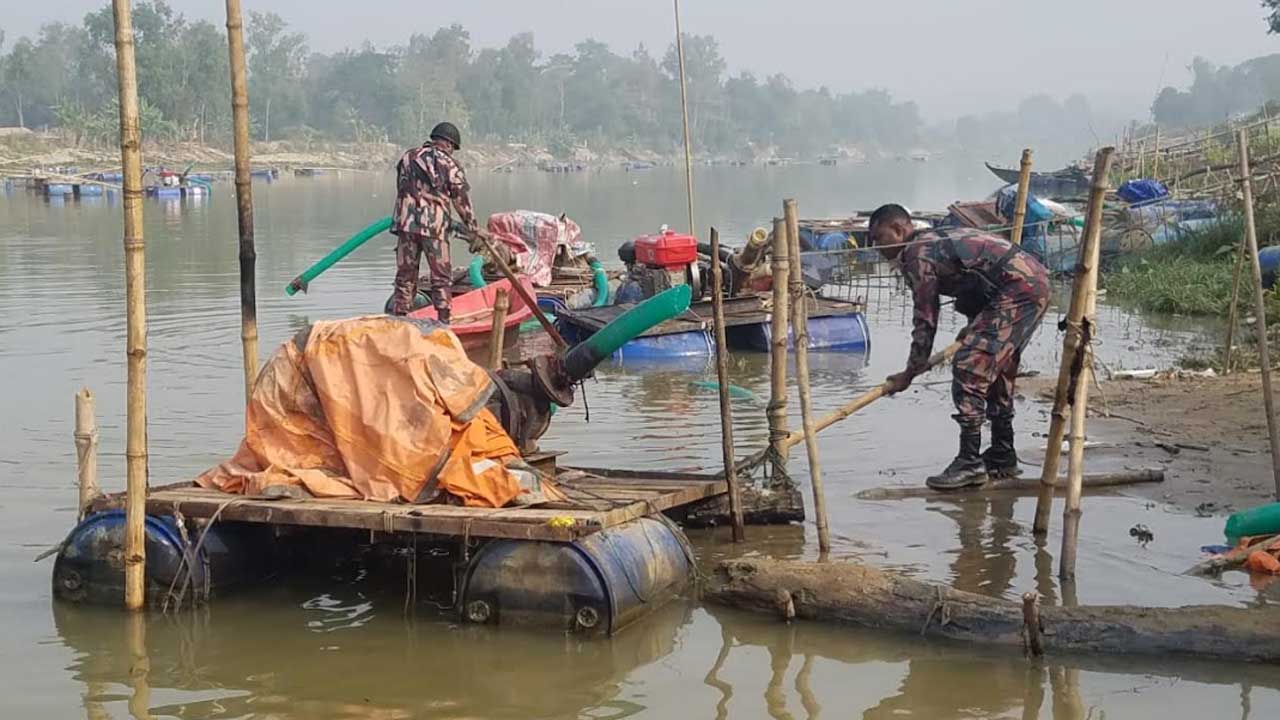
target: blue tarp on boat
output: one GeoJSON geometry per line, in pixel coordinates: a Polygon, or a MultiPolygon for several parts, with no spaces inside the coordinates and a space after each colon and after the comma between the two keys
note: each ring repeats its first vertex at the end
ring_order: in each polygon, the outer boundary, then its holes
{"type": "Polygon", "coordinates": [[[1124,182],[1116,191],[1118,197],[1133,206],[1144,205],[1159,201],[1170,196],[1168,188],[1158,180],[1152,179],[1135,179],[1124,182]]]}

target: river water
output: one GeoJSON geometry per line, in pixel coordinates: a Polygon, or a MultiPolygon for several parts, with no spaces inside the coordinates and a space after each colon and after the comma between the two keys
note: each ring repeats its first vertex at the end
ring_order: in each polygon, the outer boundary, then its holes
{"type": "MultiPolygon", "coordinates": [[[[1273,669],[1156,660],[1077,658],[1030,665],[1021,655],[747,615],[681,598],[613,639],[581,641],[563,636],[461,626],[424,608],[405,618],[401,588],[377,585],[360,573],[230,596],[195,614],[128,620],[118,611],[56,605],[49,588],[51,562],[31,559],[60,540],[74,522],[73,392],[85,385],[96,391],[101,432],[101,482],[108,491],[123,488],[124,364],[123,259],[119,208],[102,199],[62,204],[14,190],[0,197],[0,576],[0,714],[4,717],[374,718],[879,717],[1176,718],[1280,716],[1280,683],[1273,669]]],[[[1033,502],[1026,499],[866,502],[853,495],[871,486],[918,483],[955,453],[946,374],[937,374],[820,436],[835,553],[999,597],[1036,589],[1052,602],[1061,596],[1053,576],[1056,535],[1042,551],[1029,536],[1033,502]]],[[[188,479],[233,452],[242,426],[235,213],[231,187],[225,182],[203,203],[148,201],[146,207],[151,483],[188,479]]],[[[260,330],[263,357],[307,322],[379,310],[388,294],[395,259],[390,241],[371,242],[313,284],[309,295],[288,298],[282,288],[306,265],[391,207],[391,181],[386,175],[344,174],[255,185],[260,330]]],[[[542,446],[570,450],[574,464],[645,468],[714,468],[720,456],[716,397],[695,382],[715,379],[713,366],[703,361],[655,367],[605,365],[589,386],[590,422],[580,406],[559,413],[542,446]]],[[[976,160],[838,167],[698,168],[698,225],[716,224],[731,242],[779,212],[783,196],[798,198],[802,216],[839,215],[894,200],[921,210],[987,194],[996,184],[976,160]]],[[[1202,545],[1220,541],[1221,519],[1200,519],[1165,505],[1122,497],[1086,497],[1078,589],[1081,603],[1265,603],[1242,577],[1213,582],[1180,577],[1202,545]],[[1126,532],[1137,521],[1150,526],[1158,540],[1143,549],[1126,532]]],[[[647,172],[600,171],[569,175],[472,173],[480,213],[520,207],[570,214],[608,261],[621,241],[686,217],[681,173],[670,167],[647,172]]],[[[870,291],[871,354],[817,354],[811,357],[816,409],[825,411],[902,367],[908,342],[909,307],[891,279],[870,291]]],[[[1174,318],[1147,318],[1106,307],[1099,357],[1111,368],[1170,365],[1200,338],[1197,327],[1174,318]]],[[[817,543],[810,525],[748,529],[749,544],[734,548],[723,530],[690,533],[704,563],[735,554],[814,557],[817,543]]],[[[739,453],[759,448],[766,436],[767,357],[743,354],[733,357],[732,380],[759,396],[733,401],[739,453]]],[[[1054,309],[1023,363],[1026,369],[1053,372],[1060,343],[1054,309]]],[[[1047,419],[1042,406],[1022,404],[1019,447],[1034,448],[1047,419]]],[[[950,318],[939,336],[959,330],[950,318]]]]}

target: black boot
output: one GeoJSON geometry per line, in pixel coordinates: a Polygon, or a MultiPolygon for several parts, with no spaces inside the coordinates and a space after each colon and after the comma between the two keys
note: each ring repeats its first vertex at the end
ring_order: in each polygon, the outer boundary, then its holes
{"type": "Polygon", "coordinates": [[[961,429],[959,455],[938,475],[928,477],[926,481],[927,486],[936,490],[956,490],[971,486],[979,486],[986,483],[988,476],[980,453],[981,445],[981,428],[961,429]]]}
{"type": "Polygon", "coordinates": [[[992,428],[991,447],[982,455],[987,474],[992,478],[1015,478],[1022,474],[1014,446],[1014,434],[1012,418],[993,418],[991,422],[992,428]]]}

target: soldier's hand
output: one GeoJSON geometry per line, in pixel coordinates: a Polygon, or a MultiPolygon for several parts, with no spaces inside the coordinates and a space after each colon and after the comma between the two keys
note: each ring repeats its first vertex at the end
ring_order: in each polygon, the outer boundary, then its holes
{"type": "Polygon", "coordinates": [[[885,382],[889,384],[887,391],[888,396],[892,396],[905,390],[910,386],[914,378],[913,374],[904,370],[904,371],[887,377],[885,382]]]}

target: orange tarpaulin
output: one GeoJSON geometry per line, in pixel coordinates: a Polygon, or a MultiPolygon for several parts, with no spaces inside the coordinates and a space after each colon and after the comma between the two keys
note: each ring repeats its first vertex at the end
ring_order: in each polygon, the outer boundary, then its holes
{"type": "Polygon", "coordinates": [[[468,360],[455,335],[434,323],[386,316],[373,316],[347,320],[318,322],[283,345],[260,373],[246,412],[246,434],[235,456],[200,476],[196,484],[233,493],[260,495],[275,486],[299,486],[316,497],[417,502],[427,501],[437,488],[469,506],[502,507],[521,494],[520,482],[504,465],[521,458],[515,445],[485,405],[494,388],[486,371],[468,360]]]}

